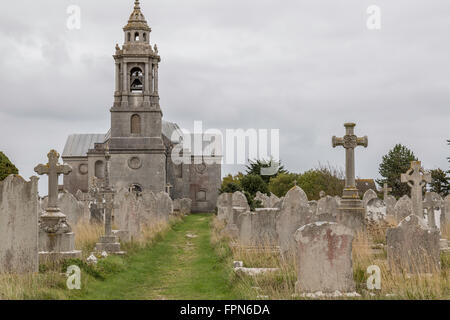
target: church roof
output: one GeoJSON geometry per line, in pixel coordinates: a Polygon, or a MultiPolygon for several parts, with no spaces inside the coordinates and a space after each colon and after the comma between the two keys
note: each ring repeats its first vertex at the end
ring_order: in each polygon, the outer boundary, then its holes
{"type": "Polygon", "coordinates": [[[105,134],[73,134],[68,137],[65,145],[62,157],[86,157],[88,150],[94,148],[95,143],[103,143],[105,140],[105,134]]]}
{"type": "MultiPolygon", "coordinates": [[[[111,134],[110,130],[105,134],[75,134],[69,135],[65,145],[62,157],[86,157],[89,149],[93,149],[95,147],[95,143],[103,143],[109,139],[111,134]]],[[[168,138],[173,144],[180,143],[182,138],[182,134],[181,130],[177,124],[170,122],[166,121],[162,121],[162,134],[168,138]]]]}

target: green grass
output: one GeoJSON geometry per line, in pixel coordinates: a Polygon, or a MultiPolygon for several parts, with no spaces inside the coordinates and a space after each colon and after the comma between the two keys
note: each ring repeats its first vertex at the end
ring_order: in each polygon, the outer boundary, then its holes
{"type": "Polygon", "coordinates": [[[71,299],[80,299],[95,300],[99,299],[118,300],[175,299],[218,299],[222,300],[243,298],[232,288],[231,273],[231,267],[226,265],[223,259],[218,257],[210,241],[211,233],[210,223],[213,215],[201,214],[187,216],[183,222],[175,225],[165,235],[163,239],[144,249],[140,250],[125,260],[124,265],[115,272],[107,274],[104,279],[92,277],[83,273],[88,280],[83,281],[84,287],[81,291],[71,293],[71,299]],[[187,234],[195,235],[195,238],[187,238],[187,234]]]}

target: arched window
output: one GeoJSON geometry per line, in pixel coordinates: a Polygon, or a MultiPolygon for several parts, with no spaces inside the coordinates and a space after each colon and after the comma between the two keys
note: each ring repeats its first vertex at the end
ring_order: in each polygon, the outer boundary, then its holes
{"type": "Polygon", "coordinates": [[[130,73],[130,81],[131,85],[130,90],[132,92],[138,92],[142,93],[143,87],[143,82],[144,78],[143,73],[141,69],[137,67],[134,68],[133,67],[130,73]]]}
{"type": "Polygon", "coordinates": [[[143,189],[139,184],[132,184],[129,189],[129,191],[135,193],[135,194],[139,194],[142,193],[143,189]]]}
{"type": "Polygon", "coordinates": [[[131,34],[129,31],[127,35],[128,42],[132,41],[131,40],[131,34]]]}
{"type": "Polygon", "coordinates": [[[135,114],[131,116],[131,134],[140,134],[141,132],[141,119],[139,115],[135,114]]]}
{"type": "Polygon", "coordinates": [[[103,161],[99,160],[95,162],[95,177],[100,178],[98,179],[103,179],[104,177],[104,165],[103,161]]]}
{"type": "Polygon", "coordinates": [[[140,40],[139,34],[140,33],[136,32],[134,37],[134,41],[137,42],[140,40]]]}
{"type": "Polygon", "coordinates": [[[143,33],[143,41],[146,42],[147,41],[147,37],[146,33],[143,33]]]}

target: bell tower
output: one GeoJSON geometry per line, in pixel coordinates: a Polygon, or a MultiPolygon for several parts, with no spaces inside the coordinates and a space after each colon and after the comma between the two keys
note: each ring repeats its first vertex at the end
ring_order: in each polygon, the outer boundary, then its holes
{"type": "Polygon", "coordinates": [[[164,191],[166,183],[166,159],[165,148],[162,138],[162,112],[159,104],[158,83],[158,66],[161,61],[156,44],[152,49],[150,42],[151,27],[149,27],[140,7],[140,2],[136,0],[127,25],[123,28],[124,34],[124,43],[121,48],[118,44],[114,55],[115,65],[115,81],[114,104],[111,110],[111,131],[108,143],[111,155],[111,183],[116,187],[134,187],[144,189],[149,189],[156,192],[164,191]]]}

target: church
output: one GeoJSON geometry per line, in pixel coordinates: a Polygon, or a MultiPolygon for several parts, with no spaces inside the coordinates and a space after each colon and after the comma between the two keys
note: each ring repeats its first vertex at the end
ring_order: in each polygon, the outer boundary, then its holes
{"type": "Polygon", "coordinates": [[[106,134],[71,134],[67,139],[62,156],[64,162],[72,167],[72,172],[64,178],[64,189],[74,194],[79,190],[87,193],[94,177],[103,180],[105,165],[105,153],[110,152],[109,174],[110,182],[115,189],[126,188],[138,192],[150,190],[156,193],[163,191],[169,193],[172,199],[190,198],[192,202],[192,212],[212,212],[215,207],[221,182],[221,155],[214,153],[193,154],[191,150],[183,148],[184,135],[177,124],[163,120],[163,114],[160,104],[158,85],[160,56],[156,44],[152,47],[150,43],[151,30],[141,10],[139,1],[136,0],[133,11],[124,29],[124,43],[122,47],[116,45],[114,57],[115,67],[115,82],[114,103],[110,110],[111,128],[106,134]],[[181,163],[172,160],[172,151],[175,147],[182,150],[183,159],[190,159],[181,163]]]}

